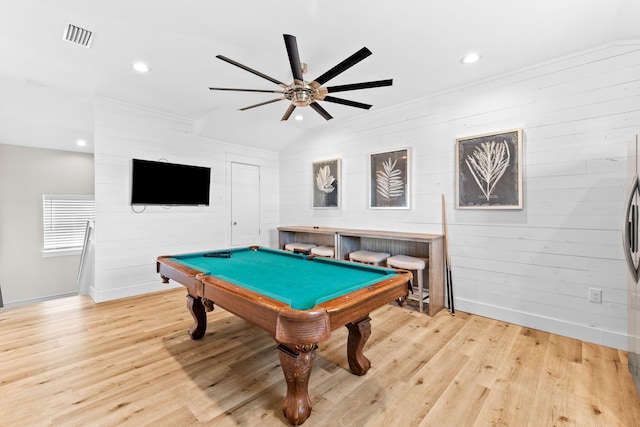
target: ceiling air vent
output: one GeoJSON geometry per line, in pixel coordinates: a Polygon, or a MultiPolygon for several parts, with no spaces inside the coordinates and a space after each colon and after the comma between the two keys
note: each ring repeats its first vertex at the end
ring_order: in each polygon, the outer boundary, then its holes
{"type": "Polygon", "coordinates": [[[64,32],[63,39],[77,45],[84,47],[89,48],[93,40],[93,33],[86,29],[76,26],[72,24],[66,24],[64,32]]]}

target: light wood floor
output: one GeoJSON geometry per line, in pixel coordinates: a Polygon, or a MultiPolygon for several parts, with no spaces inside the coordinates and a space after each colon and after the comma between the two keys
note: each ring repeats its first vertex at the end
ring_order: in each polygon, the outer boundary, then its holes
{"type": "MultiPolygon", "coordinates": [[[[192,322],[185,306],[185,291],[182,289],[95,305],[88,297],[73,297],[0,311],[0,426],[59,426],[287,426],[280,407],[286,388],[272,337],[220,308],[209,314],[208,332],[201,341],[192,341],[185,332],[192,322]]],[[[315,407],[305,426],[640,426],[640,402],[628,371],[625,352],[459,312],[453,318],[445,310],[432,318],[390,304],[372,313],[372,334],[364,352],[372,361],[372,368],[363,378],[350,374],[346,360],[346,327],[335,331],[330,340],[321,344],[310,382],[310,395],[315,407]]]]}

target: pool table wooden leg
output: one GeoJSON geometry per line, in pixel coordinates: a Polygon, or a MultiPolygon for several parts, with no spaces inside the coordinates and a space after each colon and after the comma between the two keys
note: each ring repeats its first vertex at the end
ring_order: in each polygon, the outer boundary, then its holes
{"type": "Polygon", "coordinates": [[[364,356],[363,349],[371,333],[370,317],[367,317],[356,322],[345,324],[349,332],[347,346],[347,356],[349,365],[352,372],[356,375],[364,375],[369,369],[371,364],[368,358],[364,356]]]}
{"type": "Polygon", "coordinates": [[[187,306],[194,320],[194,323],[188,331],[191,338],[195,340],[199,339],[203,337],[206,331],[207,321],[205,307],[201,298],[192,296],[193,295],[187,295],[187,306]]]}
{"type": "Polygon", "coordinates": [[[285,416],[292,425],[300,425],[309,417],[312,407],[308,392],[308,382],[315,358],[315,352],[317,344],[300,345],[280,344],[278,347],[281,364],[287,384],[287,393],[282,408],[285,416]]]}

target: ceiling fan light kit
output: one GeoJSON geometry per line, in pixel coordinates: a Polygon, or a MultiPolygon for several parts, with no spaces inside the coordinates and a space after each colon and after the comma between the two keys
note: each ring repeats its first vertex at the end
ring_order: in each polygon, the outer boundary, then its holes
{"type": "Polygon", "coordinates": [[[210,90],[255,92],[282,94],[282,96],[274,99],[239,109],[243,111],[283,100],[290,100],[290,105],[282,117],[281,121],[286,121],[297,107],[304,107],[309,106],[327,120],[333,119],[331,115],[319,105],[318,101],[325,101],[368,110],[372,105],[335,97],[328,95],[330,93],[388,86],[392,85],[392,79],[374,81],[328,87],[321,86],[325,83],[358,63],[373,53],[364,47],[320,76],[310,82],[305,81],[303,76],[306,72],[307,64],[301,63],[296,39],[293,35],[283,34],[284,39],[294,81],[290,84],[286,84],[276,79],[219,54],[217,58],[269,81],[281,87],[281,90],[241,89],[237,88],[223,88],[209,87],[210,90]]]}

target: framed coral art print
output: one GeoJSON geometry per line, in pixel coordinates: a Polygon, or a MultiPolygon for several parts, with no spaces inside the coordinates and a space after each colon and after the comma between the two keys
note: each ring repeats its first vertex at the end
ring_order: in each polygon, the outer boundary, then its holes
{"type": "Polygon", "coordinates": [[[410,209],[410,190],[409,185],[410,169],[410,150],[405,148],[394,151],[376,153],[370,154],[370,208],[375,209],[410,209]]]}
{"type": "Polygon", "coordinates": [[[340,187],[341,183],[340,176],[340,159],[323,160],[312,163],[313,183],[313,208],[321,209],[326,208],[331,208],[336,209],[340,207],[340,187]]]}
{"type": "Polygon", "coordinates": [[[523,205],[522,164],[522,129],[514,129],[505,131],[456,139],[456,209],[522,209],[523,205]]]}

